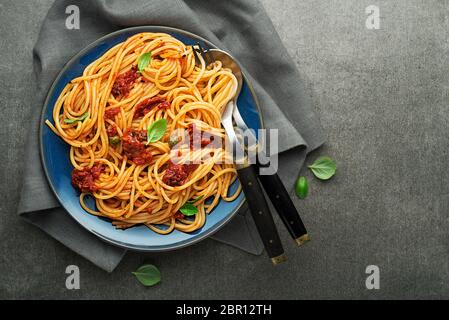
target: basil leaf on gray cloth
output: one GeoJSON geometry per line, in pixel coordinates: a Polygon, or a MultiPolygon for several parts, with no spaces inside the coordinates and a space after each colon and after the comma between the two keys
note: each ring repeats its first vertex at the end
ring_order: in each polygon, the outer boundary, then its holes
{"type": "MultiPolygon", "coordinates": [[[[107,244],[82,228],[59,204],[49,187],[40,163],[38,147],[38,123],[45,97],[53,81],[66,62],[88,44],[109,33],[126,27],[146,25],[158,25],[179,28],[202,36],[221,48],[227,50],[239,60],[254,88],[259,101],[266,128],[279,128],[279,174],[288,189],[293,191],[293,185],[307,153],[320,146],[325,141],[318,119],[314,113],[295,64],[288,54],[261,4],[254,0],[211,1],[201,0],[108,1],[104,0],[83,1],[79,0],[61,0],[54,3],[44,21],[33,53],[35,74],[37,86],[34,113],[32,117],[26,156],[24,180],[18,212],[25,219],[100,267],[110,272],[117,266],[126,251],[107,244]],[[80,29],[67,29],[65,23],[67,18],[66,9],[71,4],[80,8],[80,29]]],[[[251,217],[245,205],[237,216],[212,238],[254,254],[261,254],[263,247],[251,217]]]]}

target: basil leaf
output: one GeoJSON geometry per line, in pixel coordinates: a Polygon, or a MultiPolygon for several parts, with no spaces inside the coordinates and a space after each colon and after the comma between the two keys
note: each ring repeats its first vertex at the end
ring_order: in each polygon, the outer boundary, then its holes
{"type": "Polygon", "coordinates": [[[306,197],[308,193],[308,184],[307,179],[303,176],[301,176],[297,181],[295,187],[295,191],[297,196],[301,199],[307,198],[306,197]]]}
{"type": "Polygon", "coordinates": [[[322,156],[317,159],[312,165],[308,166],[316,177],[319,179],[323,180],[327,180],[331,178],[336,172],[337,167],[336,164],[331,158],[326,156],[322,156]]]}
{"type": "Polygon", "coordinates": [[[160,282],[161,280],[161,276],[160,272],[156,266],[149,264],[140,267],[134,272],[132,272],[141,283],[145,286],[152,286],[160,282]]]}
{"type": "Polygon", "coordinates": [[[114,137],[109,137],[109,142],[110,144],[115,146],[119,144],[121,140],[119,136],[112,136],[114,137]]]}
{"type": "Polygon", "coordinates": [[[186,202],[192,204],[200,200],[205,196],[202,195],[196,198],[188,201],[186,202]]]}
{"type": "Polygon", "coordinates": [[[139,58],[138,59],[138,70],[140,73],[145,70],[151,61],[151,56],[152,58],[151,52],[147,52],[149,53],[145,53],[141,54],[139,58]]]}
{"type": "Polygon", "coordinates": [[[148,128],[147,133],[147,144],[153,142],[155,142],[162,138],[165,133],[167,129],[167,120],[165,119],[159,119],[151,124],[148,128]]]}
{"type": "Polygon", "coordinates": [[[64,122],[68,124],[71,124],[76,122],[85,120],[88,116],[89,118],[89,112],[85,112],[83,115],[77,118],[70,119],[68,118],[64,119],[64,122]]]}
{"type": "Polygon", "coordinates": [[[192,216],[198,213],[198,209],[192,203],[186,202],[179,210],[180,212],[186,216],[192,216]]]}

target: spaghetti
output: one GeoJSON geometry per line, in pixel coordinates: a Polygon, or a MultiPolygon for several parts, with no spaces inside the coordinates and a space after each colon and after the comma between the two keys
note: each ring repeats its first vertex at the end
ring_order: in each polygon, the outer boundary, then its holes
{"type": "Polygon", "coordinates": [[[222,143],[226,137],[220,124],[221,112],[228,101],[234,96],[237,81],[233,74],[218,61],[207,66],[201,55],[196,56],[193,48],[167,34],[159,33],[139,33],[116,45],[84,69],[82,76],[72,79],[62,91],[53,109],[53,122],[46,120],[47,125],[70,146],[70,160],[73,166],[72,185],[80,191],[80,204],[90,214],[110,218],[116,227],[125,228],[140,224],[144,224],[156,232],[166,235],[175,229],[185,232],[193,232],[204,225],[206,217],[221,200],[232,201],[240,194],[240,186],[234,193],[229,195],[229,187],[236,178],[236,172],[222,143]],[[88,196],[92,196],[96,204],[96,209],[89,208],[85,201],[88,196]],[[154,139],[154,131],[161,136],[154,139]]]}

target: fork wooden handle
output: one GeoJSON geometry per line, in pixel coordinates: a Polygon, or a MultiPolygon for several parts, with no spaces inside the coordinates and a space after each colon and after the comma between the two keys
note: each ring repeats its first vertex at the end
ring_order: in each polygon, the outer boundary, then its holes
{"type": "Polygon", "coordinates": [[[288,192],[277,173],[272,175],[259,175],[259,179],[273,205],[291,236],[299,246],[301,245],[310,240],[306,229],[300,217],[298,212],[291,199],[288,192]]]}
{"type": "Polygon", "coordinates": [[[237,173],[251,213],[254,221],[267,253],[273,264],[278,264],[286,260],[283,247],[280,239],[272,216],[257,177],[256,171],[255,171],[253,166],[249,165],[250,166],[237,166],[237,173]]]}

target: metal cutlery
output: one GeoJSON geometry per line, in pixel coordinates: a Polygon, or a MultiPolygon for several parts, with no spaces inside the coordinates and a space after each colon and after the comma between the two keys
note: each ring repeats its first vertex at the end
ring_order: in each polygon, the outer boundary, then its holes
{"type": "MultiPolygon", "coordinates": [[[[270,175],[257,175],[273,205],[291,236],[298,245],[301,245],[310,240],[309,236],[297,210],[292,201],[289,194],[277,173],[270,175]]],[[[207,58],[209,62],[217,60],[222,61],[223,65],[231,70],[237,78],[239,83],[242,84],[242,72],[240,66],[232,56],[222,50],[216,49],[209,49],[203,53],[207,58]]],[[[238,128],[250,135],[255,142],[257,139],[249,129],[242,117],[237,106],[233,110],[233,118],[238,128]]],[[[262,166],[257,158],[255,166],[259,169],[262,166]]]]}
{"type": "MultiPolygon", "coordinates": [[[[267,202],[265,198],[254,167],[249,162],[244,148],[241,144],[234,129],[233,118],[233,112],[236,107],[236,100],[240,92],[242,85],[242,76],[240,71],[236,70],[234,74],[238,80],[234,98],[227,103],[222,113],[221,122],[233,151],[232,154],[237,173],[251,213],[257,229],[269,257],[273,264],[278,264],[286,260],[283,247],[280,238],[267,202]]],[[[220,60],[226,68],[236,62],[229,56],[224,54],[219,57],[213,57],[215,60],[220,60]]],[[[207,64],[211,63],[209,54],[218,55],[222,53],[216,51],[204,55],[204,49],[196,54],[201,54],[207,64]]]]}
{"type": "MultiPolygon", "coordinates": [[[[298,246],[302,245],[310,239],[304,224],[301,219],[299,214],[290,197],[288,192],[277,173],[270,175],[257,175],[263,186],[273,205],[291,236],[298,246]]],[[[238,127],[249,135],[253,135],[254,141],[258,141],[244,121],[237,107],[233,110],[233,117],[235,122],[238,127]]],[[[258,168],[262,167],[257,156],[256,165],[258,168]]]]}

